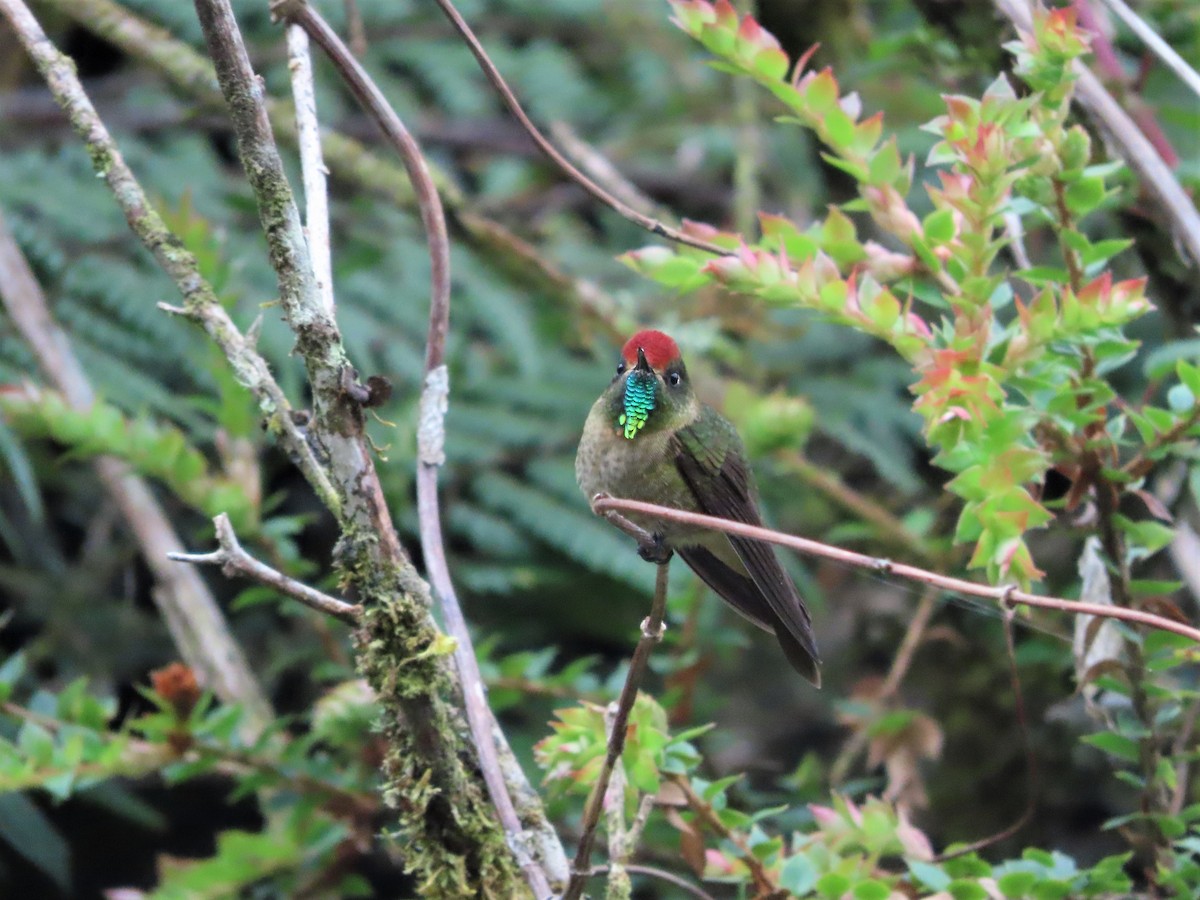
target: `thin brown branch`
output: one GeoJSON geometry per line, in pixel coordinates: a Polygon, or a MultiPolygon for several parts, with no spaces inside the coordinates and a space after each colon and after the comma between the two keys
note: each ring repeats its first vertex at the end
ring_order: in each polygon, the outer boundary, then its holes
{"type": "Polygon", "coordinates": [[[612,728],[609,734],[605,759],[590,792],[582,820],[582,835],[572,867],[571,877],[561,900],[579,900],[590,871],[589,863],[599,821],[611,776],[624,748],[629,715],[634,704],[653,647],[660,642],[664,633],[669,566],[669,558],[657,565],[655,592],[649,616],[642,622],[640,639],[635,648],[623,686],[615,707],[612,728]]]}
{"type": "Polygon", "coordinates": [[[1006,607],[1015,604],[1118,619],[1178,634],[1200,643],[1200,629],[1140,610],[1114,606],[1086,603],[1028,593],[1011,586],[992,587],[940,574],[884,558],[874,557],[804,538],[761,527],[638,501],[599,496],[592,501],[592,508],[603,515],[616,511],[634,512],[661,519],[720,531],[791,548],[805,554],[829,559],[882,574],[905,578],[952,592],[994,600],[1006,607]]]}
{"type": "MultiPolygon", "coordinates": [[[[623,867],[630,872],[643,875],[660,880],[672,885],[701,900],[716,900],[713,896],[680,876],[657,867],[642,864],[628,863],[623,867]]],[[[603,874],[611,870],[609,866],[597,866],[592,869],[592,874],[603,874]]]]}
{"type": "Polygon", "coordinates": [[[688,235],[634,209],[601,186],[578,169],[546,138],[531,120],[474,33],[450,0],[435,0],[443,12],[466,43],[486,76],[511,113],[546,156],[570,178],[594,198],[631,222],[658,236],[718,255],[726,255],[728,250],[688,235]]]}
{"type": "MultiPolygon", "coordinates": [[[[878,693],[872,699],[881,704],[895,695],[910,667],[915,654],[923,639],[930,620],[937,605],[937,591],[932,586],[923,592],[918,607],[908,625],[887,675],[878,693]]],[[[852,734],[830,768],[829,782],[833,785],[841,784],[845,779],[851,766],[866,747],[869,740],[869,730],[863,726],[852,734]]]]}
{"type": "Polygon", "coordinates": [[[204,554],[177,552],[167,553],[168,558],[176,562],[220,566],[226,577],[240,576],[262,584],[296,600],[313,609],[353,625],[358,623],[362,610],[361,606],[334,598],[286,575],[254,558],[243,549],[226,514],[222,513],[213,519],[219,550],[204,554]]]}
{"type": "MultiPolygon", "coordinates": [[[[438,192],[419,146],[374,82],[329,25],[306,2],[274,6],[276,13],[290,16],[293,27],[302,28],[323,49],[367,113],[377,123],[402,160],[414,190],[427,240],[431,265],[431,298],[425,364],[426,384],[421,403],[417,482],[419,525],[427,572],[442,609],[447,630],[456,640],[455,655],[468,722],[479,758],[480,768],[498,816],[534,895],[542,898],[550,893],[548,875],[526,849],[525,830],[505,779],[505,771],[494,736],[499,732],[488,704],[471,637],[454,588],[445,554],[437,488],[437,472],[443,461],[443,421],[449,389],[444,347],[449,327],[450,299],[450,250],[446,220],[438,192]]],[[[558,838],[540,827],[538,857],[553,857],[558,838]]]]}
{"type": "Polygon", "coordinates": [[[1007,839],[1021,830],[1033,817],[1036,812],[1039,788],[1039,770],[1033,744],[1018,665],[1016,660],[1013,627],[1014,610],[1008,609],[1004,619],[1004,631],[1011,686],[1013,692],[1015,712],[1022,740],[1026,762],[1027,788],[1027,799],[1025,808],[1014,822],[999,832],[957,848],[953,851],[936,857],[935,861],[940,862],[973,853],[1007,839]]]}
{"type": "Polygon", "coordinates": [[[565,154],[569,154],[582,170],[613,195],[632,208],[647,216],[657,215],[656,202],[644,193],[634,182],[623,175],[613,162],[585,140],[565,120],[550,123],[549,130],[562,148],[565,154]]]}
{"type": "Polygon", "coordinates": [[[687,777],[680,775],[669,775],[670,779],[682,792],[690,809],[704,825],[719,837],[731,843],[739,852],[739,857],[749,871],[757,892],[772,895],[779,891],[779,886],[743,838],[732,831],[723,823],[712,806],[696,793],[687,777]]]}
{"type": "MultiPolygon", "coordinates": [[[[195,571],[183,571],[167,562],[166,553],[184,546],[149,486],[120,459],[102,456],[93,463],[104,488],[119,508],[139,544],[144,559],[155,580],[156,589],[150,593],[181,656],[223,701],[242,704],[247,711],[246,736],[253,738],[275,717],[268,701],[211,593],[195,571]]],[[[0,213],[0,298],[13,324],[31,348],[40,368],[73,408],[86,411],[95,401],[94,390],[71,348],[70,341],[53,318],[40,284],[0,213]]],[[[40,30],[30,14],[17,3],[6,0],[0,7],[13,23],[35,39],[40,30]]]]}

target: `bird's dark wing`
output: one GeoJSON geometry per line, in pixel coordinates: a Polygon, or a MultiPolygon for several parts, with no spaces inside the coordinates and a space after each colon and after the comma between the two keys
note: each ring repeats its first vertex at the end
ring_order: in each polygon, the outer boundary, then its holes
{"type": "MultiPolygon", "coordinates": [[[[791,665],[815,684],[820,685],[819,659],[809,613],[790,578],[785,574],[770,544],[730,535],[726,535],[749,575],[749,579],[733,570],[704,548],[676,547],[678,551],[703,580],[748,619],[773,630],[791,665]]],[[[678,430],[673,449],[676,466],[693,493],[702,512],[752,525],[761,525],[752,477],[733,426],[706,408],[700,424],[678,430]]]]}

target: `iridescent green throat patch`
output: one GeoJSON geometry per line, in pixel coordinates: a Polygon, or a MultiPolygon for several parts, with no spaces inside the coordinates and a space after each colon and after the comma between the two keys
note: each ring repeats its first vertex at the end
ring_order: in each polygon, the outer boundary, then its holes
{"type": "Polygon", "coordinates": [[[639,430],[643,428],[655,404],[655,393],[656,377],[651,373],[634,370],[626,380],[624,399],[624,412],[617,421],[624,429],[624,436],[628,439],[633,439],[639,430]]]}

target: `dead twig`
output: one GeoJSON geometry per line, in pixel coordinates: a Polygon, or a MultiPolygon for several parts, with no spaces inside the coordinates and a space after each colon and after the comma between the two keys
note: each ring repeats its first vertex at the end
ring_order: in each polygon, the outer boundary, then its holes
{"type": "Polygon", "coordinates": [[[601,186],[578,169],[546,138],[531,120],[474,33],[450,0],[435,0],[468,46],[487,78],[512,114],[546,156],[572,180],[594,198],[631,222],[658,236],[717,255],[727,255],[728,250],[686,234],[636,210],[601,186]]]}
{"type": "Polygon", "coordinates": [[[213,519],[219,550],[204,554],[176,552],[167,553],[167,557],[173,561],[191,563],[195,565],[218,565],[227,577],[241,576],[260,583],[296,600],[313,609],[339,619],[349,624],[357,624],[362,611],[361,606],[337,599],[289,577],[249,555],[240,545],[228,516],[223,513],[213,519]]]}

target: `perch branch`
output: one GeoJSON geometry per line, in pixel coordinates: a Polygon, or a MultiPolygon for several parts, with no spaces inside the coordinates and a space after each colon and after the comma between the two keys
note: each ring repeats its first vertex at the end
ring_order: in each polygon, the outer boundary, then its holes
{"type": "Polygon", "coordinates": [[[544,154],[572,180],[594,198],[631,222],[655,235],[720,256],[727,255],[728,250],[686,234],[636,210],[615,196],[579,170],[543,135],[529,117],[478,39],[450,0],[435,0],[468,46],[485,75],[512,114],[544,154]]]}
{"type": "MultiPolygon", "coordinates": [[[[200,673],[220,699],[241,704],[248,710],[247,732],[259,733],[274,717],[269,703],[203,580],[194,572],[167,565],[165,554],[183,545],[147,484],[118,459],[103,456],[94,463],[100,478],[131,526],[158,587],[151,593],[184,660],[200,673]]],[[[207,287],[194,269],[195,260],[178,246],[142,193],[78,82],[73,64],[52,45],[22,0],[1,0],[0,8],[81,136],[108,182],[135,231],[155,253],[180,262],[168,270],[182,289],[201,295],[207,287]]],[[[0,293],[15,325],[32,348],[41,368],[74,408],[87,409],[94,401],[94,393],[82,368],[71,352],[68,340],[53,319],[40,285],[0,216],[0,293]]]]}
{"type": "Polygon", "coordinates": [[[992,587],[936,573],[914,566],[847,550],[813,540],[743,523],[633,500],[613,498],[601,495],[593,499],[592,508],[604,516],[615,511],[634,512],[664,520],[711,529],[787,547],[802,553],[833,560],[881,574],[905,578],[955,593],[991,599],[1007,607],[1015,604],[1118,619],[1178,634],[1200,644],[1200,629],[1144,611],[1117,606],[1087,603],[1033,594],[1019,590],[1013,585],[992,587]]]}
{"type": "Polygon", "coordinates": [[[582,820],[582,835],[572,867],[571,878],[561,900],[578,900],[590,873],[589,862],[610,779],[624,748],[629,715],[636,699],[652,648],[661,640],[664,632],[669,568],[669,558],[657,565],[655,592],[649,616],[642,622],[640,639],[634,651],[624,683],[615,708],[612,727],[609,733],[605,759],[590,792],[582,820]]]}
{"type": "Polygon", "coordinates": [[[271,588],[304,604],[315,610],[337,618],[349,624],[357,624],[362,612],[361,606],[337,599],[289,577],[249,555],[240,544],[228,516],[222,512],[213,521],[219,549],[210,553],[200,554],[173,552],[166,554],[170,560],[198,565],[218,565],[227,577],[241,576],[271,588]]]}
{"type": "MultiPolygon", "coordinates": [[[[449,328],[450,294],[450,250],[446,222],[440,198],[420,147],[371,78],[328,24],[307,3],[282,3],[274,9],[290,17],[293,27],[302,28],[325,52],[362,106],[379,126],[402,160],[415,193],[428,244],[431,267],[431,301],[425,363],[426,383],[421,402],[417,482],[419,525],[427,572],[442,607],[447,630],[456,640],[455,654],[468,723],[493,805],[535,896],[543,897],[551,893],[546,874],[525,849],[524,829],[509,790],[494,737],[496,731],[468,627],[456,594],[444,550],[437,486],[438,467],[443,463],[443,421],[449,389],[444,346],[449,328]]],[[[546,845],[544,833],[538,840],[546,845]]]]}

